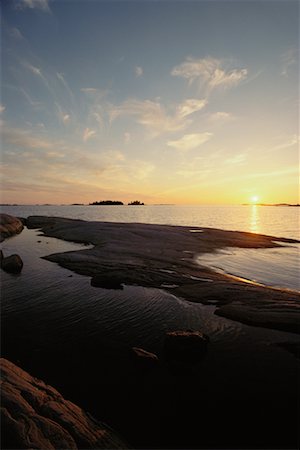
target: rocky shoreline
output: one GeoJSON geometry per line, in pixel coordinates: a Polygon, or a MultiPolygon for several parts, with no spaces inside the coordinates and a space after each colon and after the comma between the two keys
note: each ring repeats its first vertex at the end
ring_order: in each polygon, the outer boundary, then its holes
{"type": "Polygon", "coordinates": [[[266,248],[279,247],[286,243],[298,243],[296,240],[242,232],[206,228],[192,229],[188,227],[143,224],[92,222],[52,217],[30,216],[26,222],[28,228],[40,229],[44,235],[86,244],[94,244],[92,249],[50,255],[45,258],[75,272],[92,277],[91,284],[106,288],[122,288],[122,284],[162,288],[177,296],[193,302],[207,304],[213,299],[218,307],[216,314],[248,324],[299,333],[299,293],[291,291],[266,287],[237,280],[199,265],[196,261],[198,255],[202,253],[213,252],[226,247],[255,248],[266,248]]]}
{"type": "MultiPolygon", "coordinates": [[[[90,283],[101,288],[121,290],[134,285],[161,289],[190,302],[209,305],[213,298],[216,306],[215,314],[252,325],[245,339],[245,329],[233,343],[203,333],[200,320],[196,329],[171,328],[164,334],[164,344],[160,351],[134,343],[130,348],[122,347],[116,351],[95,334],[89,335],[87,328],[74,325],[75,343],[58,340],[60,347],[44,346],[38,351],[40,337],[34,323],[22,327],[23,315],[13,315],[4,329],[4,352],[7,357],[33,375],[45,380],[48,386],[4,359],[0,362],[3,368],[2,411],[6,434],[3,440],[6,448],[128,448],[128,444],[134,448],[209,448],[213,449],[240,448],[294,448],[297,410],[294,400],[297,374],[297,359],[299,344],[295,336],[289,340],[290,333],[298,333],[299,293],[267,288],[230,278],[198,265],[196,261],[199,254],[232,245],[250,248],[278,247],[285,239],[252,234],[200,228],[176,227],[155,225],[106,223],[32,216],[23,221],[29,229],[37,229],[45,236],[94,245],[82,250],[53,254],[43,258],[73,271],[90,277],[90,283]],[[276,336],[275,345],[266,339],[270,334],[276,336]],[[21,330],[31,333],[27,340],[21,330]],[[256,329],[256,325],[274,330],[256,329]],[[32,430],[29,441],[26,429],[32,430]],[[108,423],[118,434],[102,423],[108,423]],[[63,393],[63,397],[50,384],[63,393]]],[[[21,275],[5,274],[18,280],[21,275]]],[[[83,301],[83,309],[89,305],[83,301]]]]}

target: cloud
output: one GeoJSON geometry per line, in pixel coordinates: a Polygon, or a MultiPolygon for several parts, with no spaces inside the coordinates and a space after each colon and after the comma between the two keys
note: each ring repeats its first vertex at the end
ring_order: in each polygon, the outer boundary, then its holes
{"type": "Polygon", "coordinates": [[[246,78],[248,73],[247,69],[225,69],[222,65],[222,61],[218,59],[209,57],[202,59],[196,59],[188,56],[185,61],[179,65],[174,67],[171,72],[171,75],[187,79],[190,84],[197,82],[200,86],[204,86],[209,91],[219,87],[225,88],[229,88],[237,84],[246,78]]]}
{"type": "Polygon", "coordinates": [[[298,53],[296,49],[290,49],[281,55],[282,66],[281,75],[286,77],[290,74],[292,67],[294,67],[297,63],[298,59],[297,57],[298,53]]]}
{"type": "Polygon", "coordinates": [[[188,151],[196,148],[200,146],[206,142],[212,137],[212,133],[206,132],[202,133],[186,134],[183,137],[177,140],[167,142],[167,145],[175,148],[181,151],[188,151]]]}
{"type": "Polygon", "coordinates": [[[6,107],[4,105],[0,104],[0,113],[3,113],[5,111],[6,107]]]}
{"type": "Polygon", "coordinates": [[[125,143],[129,143],[131,140],[131,136],[130,132],[125,132],[124,135],[124,141],[125,143]]]}
{"type": "Polygon", "coordinates": [[[206,99],[195,99],[191,98],[186,100],[176,108],[176,113],[179,117],[183,118],[195,112],[202,110],[207,104],[208,103],[206,99]]]}
{"type": "Polygon", "coordinates": [[[25,67],[35,75],[41,79],[49,91],[52,93],[52,91],[50,88],[48,81],[44,75],[43,74],[41,69],[25,61],[26,62],[23,62],[24,67],[25,67]]]}
{"type": "Polygon", "coordinates": [[[245,163],[246,159],[246,154],[242,153],[234,156],[225,160],[225,163],[231,165],[240,165],[245,163]]]}
{"type": "Polygon", "coordinates": [[[70,114],[66,113],[62,108],[56,101],[55,104],[55,105],[57,109],[57,114],[59,119],[62,123],[66,125],[66,124],[70,122],[71,118],[70,114]]]}
{"type": "Polygon", "coordinates": [[[23,39],[23,36],[19,29],[15,27],[12,27],[9,32],[10,36],[14,38],[15,39],[19,40],[23,39]]]}
{"type": "Polygon", "coordinates": [[[98,89],[94,88],[81,88],[80,90],[83,92],[93,94],[98,92],[98,89]]]}
{"type": "Polygon", "coordinates": [[[80,91],[93,96],[97,95],[96,96],[97,100],[103,98],[111,93],[112,92],[108,89],[103,89],[88,87],[84,88],[81,88],[80,91]]]}
{"type": "Polygon", "coordinates": [[[141,100],[130,99],[117,106],[110,105],[109,112],[110,123],[119,117],[128,115],[131,116],[136,117],[136,121],[150,130],[154,136],[155,136],[164,132],[168,132],[177,131],[184,128],[187,124],[177,115],[168,115],[162,105],[158,101],[146,100],[141,101],[141,100]]]}
{"type": "Polygon", "coordinates": [[[211,119],[209,120],[217,121],[222,120],[222,121],[226,120],[230,120],[234,118],[234,116],[230,113],[222,111],[217,111],[219,112],[212,113],[209,118],[211,119]]]}
{"type": "Polygon", "coordinates": [[[42,106],[41,105],[41,103],[37,101],[34,101],[28,93],[22,88],[20,88],[21,93],[22,93],[31,106],[35,108],[36,107],[42,106]]]}
{"type": "Polygon", "coordinates": [[[73,93],[65,79],[62,73],[58,73],[57,71],[56,75],[57,77],[61,82],[67,91],[73,104],[75,104],[75,101],[73,93]]]}
{"type": "Polygon", "coordinates": [[[94,130],[87,128],[86,127],[83,133],[83,141],[86,142],[93,136],[96,134],[96,130],[95,132],[94,130]]]}
{"type": "Polygon", "coordinates": [[[36,9],[40,10],[44,12],[50,12],[49,3],[49,1],[47,0],[19,0],[16,4],[16,9],[23,10],[27,8],[32,9],[36,9]]]}
{"type": "Polygon", "coordinates": [[[142,76],[144,72],[142,67],[138,66],[136,66],[135,69],[135,73],[136,77],[140,77],[142,76]]]}
{"type": "Polygon", "coordinates": [[[38,136],[32,135],[30,131],[16,128],[4,128],[2,131],[2,137],[5,143],[16,145],[21,148],[34,149],[41,149],[39,150],[49,149],[53,147],[53,143],[51,143],[43,138],[38,136]]]}

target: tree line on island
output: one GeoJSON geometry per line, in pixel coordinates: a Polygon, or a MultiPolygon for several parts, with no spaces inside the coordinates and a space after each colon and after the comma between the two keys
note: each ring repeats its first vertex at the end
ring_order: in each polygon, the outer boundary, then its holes
{"type": "MultiPolygon", "coordinates": [[[[124,203],[120,201],[110,200],[105,200],[101,201],[96,201],[88,204],[91,205],[124,205],[124,203]]],[[[128,203],[128,205],[144,205],[144,203],[137,200],[128,203]]]]}

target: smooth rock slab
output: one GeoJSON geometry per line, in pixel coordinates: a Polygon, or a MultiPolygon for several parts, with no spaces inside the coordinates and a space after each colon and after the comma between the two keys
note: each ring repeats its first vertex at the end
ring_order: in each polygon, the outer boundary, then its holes
{"type": "Polygon", "coordinates": [[[14,254],[7,257],[2,258],[1,263],[1,268],[5,271],[11,273],[20,273],[23,267],[23,262],[20,256],[16,254],[14,254]]]}
{"type": "Polygon", "coordinates": [[[94,419],[73,403],[63,398],[61,394],[52,387],[33,377],[6,359],[1,358],[1,419],[2,449],[13,449],[69,450],[78,449],[124,449],[128,448],[112,430],[102,423],[94,419]]]}

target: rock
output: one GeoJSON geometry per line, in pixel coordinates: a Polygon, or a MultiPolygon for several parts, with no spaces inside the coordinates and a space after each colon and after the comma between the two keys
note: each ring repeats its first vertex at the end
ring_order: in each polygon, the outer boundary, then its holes
{"type": "Polygon", "coordinates": [[[208,336],[199,331],[183,331],[179,330],[166,333],[164,345],[164,354],[166,362],[192,363],[193,364],[201,361],[205,354],[206,353],[209,340],[208,336]]]}
{"type": "Polygon", "coordinates": [[[100,274],[102,275],[95,275],[91,280],[91,285],[95,287],[100,287],[106,289],[123,290],[123,286],[118,278],[114,276],[110,276],[104,275],[100,274]]]}
{"type": "Polygon", "coordinates": [[[134,362],[139,367],[145,369],[151,369],[158,366],[159,360],[156,354],[147,351],[141,348],[137,347],[132,347],[131,352],[132,358],[134,362]]]}
{"type": "Polygon", "coordinates": [[[0,250],[0,264],[1,264],[4,257],[3,254],[2,250],[0,250]]]}
{"type": "Polygon", "coordinates": [[[23,262],[20,256],[16,254],[14,254],[7,257],[4,257],[1,262],[1,268],[5,271],[11,273],[20,273],[23,267],[23,262]]]}
{"type": "Polygon", "coordinates": [[[21,220],[13,216],[1,213],[0,216],[0,242],[9,237],[19,233],[23,230],[24,226],[21,220]]]}
{"type": "Polygon", "coordinates": [[[33,377],[6,359],[1,358],[1,420],[2,448],[9,449],[69,449],[124,449],[128,448],[122,441],[109,427],[94,419],[75,404],[63,398],[61,394],[52,387],[33,377]]]}

